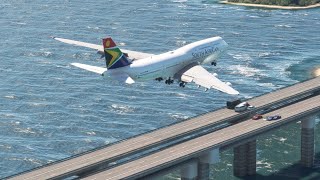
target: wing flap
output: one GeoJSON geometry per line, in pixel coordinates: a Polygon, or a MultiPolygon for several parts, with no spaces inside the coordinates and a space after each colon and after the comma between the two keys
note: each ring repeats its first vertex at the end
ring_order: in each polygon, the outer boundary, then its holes
{"type": "Polygon", "coordinates": [[[193,82],[199,85],[209,89],[213,88],[225,93],[233,95],[237,95],[240,93],[228,85],[217,78],[202,67],[199,65],[197,65],[190,68],[183,73],[182,72],[181,79],[182,81],[186,80],[188,80],[184,82],[193,82]]]}

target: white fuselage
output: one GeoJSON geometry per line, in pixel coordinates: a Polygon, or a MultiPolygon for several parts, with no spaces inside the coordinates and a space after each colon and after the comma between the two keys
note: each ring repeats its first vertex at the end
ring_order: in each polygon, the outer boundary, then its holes
{"type": "Polygon", "coordinates": [[[144,59],[133,61],[131,65],[122,68],[114,69],[111,71],[106,71],[109,73],[127,73],[130,77],[136,81],[140,81],[158,78],[161,77],[164,79],[167,78],[173,78],[175,75],[177,73],[185,67],[191,64],[206,64],[216,62],[221,53],[226,50],[228,44],[220,37],[214,37],[195,42],[182,47],[178,49],[161,54],[152,56],[144,59]]]}

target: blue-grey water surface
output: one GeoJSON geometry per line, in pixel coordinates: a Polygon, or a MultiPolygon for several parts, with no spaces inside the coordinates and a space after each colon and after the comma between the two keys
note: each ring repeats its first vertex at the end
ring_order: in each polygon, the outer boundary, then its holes
{"type": "MultiPolygon", "coordinates": [[[[295,11],[253,8],[225,5],[209,0],[160,0],[156,1],[138,0],[124,0],[120,1],[104,0],[87,1],[75,0],[53,0],[49,1],[35,0],[3,0],[0,5],[0,156],[0,178],[27,170],[95,148],[211,111],[223,107],[229,96],[213,90],[205,92],[194,85],[189,85],[183,89],[175,85],[168,86],[163,83],[149,82],[126,85],[116,84],[105,80],[100,76],[69,66],[73,62],[85,63],[102,67],[105,63],[94,50],[63,44],[49,38],[55,36],[100,44],[103,37],[110,35],[123,48],[151,53],[165,52],[195,41],[214,36],[222,36],[229,45],[227,53],[220,59],[217,67],[205,66],[209,71],[218,73],[221,79],[232,83],[234,88],[240,91],[243,97],[248,98],[266,93],[306,79],[310,78],[312,69],[320,66],[320,8],[295,11]]],[[[258,138],[257,171],[262,177],[289,175],[286,170],[295,167],[300,158],[300,123],[295,123],[258,138]]],[[[232,150],[222,153],[220,162],[212,167],[212,177],[219,179],[235,179],[232,175],[232,150]]],[[[316,152],[320,152],[320,127],[316,127],[316,152]]],[[[320,170],[318,166],[308,173],[314,176],[320,170]]]]}

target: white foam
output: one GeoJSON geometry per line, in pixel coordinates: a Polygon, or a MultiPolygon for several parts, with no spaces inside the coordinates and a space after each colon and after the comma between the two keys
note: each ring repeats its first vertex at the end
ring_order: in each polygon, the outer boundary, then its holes
{"type": "Polygon", "coordinates": [[[258,75],[262,75],[261,70],[247,66],[239,65],[233,65],[228,68],[232,71],[231,74],[239,74],[246,77],[252,77],[258,75]]]}
{"type": "Polygon", "coordinates": [[[22,25],[26,25],[28,23],[20,22],[13,22],[13,24],[22,25]]]}
{"type": "Polygon", "coordinates": [[[134,112],[134,108],[130,107],[131,106],[117,104],[113,104],[111,105],[112,111],[113,111],[119,114],[124,114],[132,112],[134,112]]]}
{"type": "Polygon", "coordinates": [[[48,106],[46,104],[40,103],[30,103],[30,105],[35,107],[48,106]]]}
{"type": "Polygon", "coordinates": [[[257,165],[260,165],[256,167],[259,169],[266,168],[268,168],[268,169],[272,168],[272,164],[267,162],[264,162],[263,160],[261,161],[257,161],[257,165]],[[263,167],[260,167],[261,166],[263,167]]]}
{"type": "Polygon", "coordinates": [[[260,83],[257,85],[264,87],[272,88],[276,86],[272,83],[260,83]]]}
{"type": "Polygon", "coordinates": [[[181,3],[189,1],[187,0],[175,0],[171,2],[177,3],[181,3]]]}
{"type": "Polygon", "coordinates": [[[250,61],[252,60],[251,56],[248,54],[235,54],[237,55],[233,55],[233,58],[237,59],[237,60],[250,61]]]}
{"type": "Polygon", "coordinates": [[[89,132],[86,132],[87,135],[90,135],[93,136],[97,134],[93,131],[89,132]]]}
{"type": "Polygon", "coordinates": [[[280,27],[287,28],[291,28],[292,26],[284,24],[279,24],[281,25],[275,25],[275,27],[280,27]]]}
{"type": "Polygon", "coordinates": [[[12,99],[16,99],[17,97],[13,95],[8,95],[3,97],[6,97],[4,98],[12,99]]]}
{"type": "Polygon", "coordinates": [[[190,118],[188,117],[190,116],[183,115],[182,113],[178,113],[172,114],[174,113],[169,113],[170,117],[176,120],[182,120],[190,118]]]}
{"type": "Polygon", "coordinates": [[[266,57],[271,55],[271,53],[269,52],[262,52],[264,53],[259,53],[259,55],[257,56],[262,57],[266,57]]]}
{"type": "Polygon", "coordinates": [[[20,133],[31,134],[36,134],[36,132],[32,130],[32,129],[28,127],[29,128],[22,129],[24,128],[15,128],[15,131],[20,133]]]}
{"type": "Polygon", "coordinates": [[[186,99],[189,97],[195,97],[189,94],[180,93],[176,93],[176,94],[179,98],[186,99]]]}
{"type": "Polygon", "coordinates": [[[95,27],[87,26],[88,29],[92,29],[99,30],[100,28],[99,27],[95,27]]]}
{"type": "Polygon", "coordinates": [[[261,18],[259,16],[255,16],[252,15],[248,17],[252,18],[261,18]]]}

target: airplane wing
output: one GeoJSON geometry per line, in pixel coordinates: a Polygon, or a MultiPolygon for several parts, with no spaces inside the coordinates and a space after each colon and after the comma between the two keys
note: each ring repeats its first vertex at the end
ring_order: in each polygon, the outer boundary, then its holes
{"type": "MultiPolygon", "coordinates": [[[[61,42],[73,45],[85,47],[97,50],[99,54],[104,54],[104,50],[102,45],[98,45],[89,43],[67,39],[62,38],[52,37],[54,39],[61,42]]],[[[135,60],[146,58],[151,56],[154,54],[145,53],[134,51],[123,49],[121,49],[122,52],[128,54],[128,57],[131,59],[137,59],[135,60]]]]}
{"type": "Polygon", "coordinates": [[[198,85],[202,86],[209,89],[213,88],[225,93],[233,95],[237,95],[240,93],[234,89],[214,76],[201,66],[199,64],[188,69],[184,72],[183,72],[181,76],[181,80],[185,82],[193,82],[198,85]]]}

